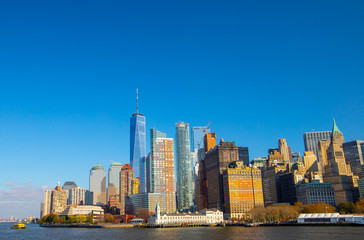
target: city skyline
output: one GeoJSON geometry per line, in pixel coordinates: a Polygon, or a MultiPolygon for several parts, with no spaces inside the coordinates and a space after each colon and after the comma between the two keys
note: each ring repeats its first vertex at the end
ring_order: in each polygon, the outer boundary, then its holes
{"type": "Polygon", "coordinates": [[[4,24],[4,37],[0,39],[2,47],[0,61],[2,68],[0,72],[0,160],[5,171],[0,177],[0,217],[38,215],[44,189],[53,190],[56,182],[74,181],[82,188],[88,188],[88,176],[90,168],[99,162],[106,171],[112,162],[129,163],[129,118],[135,111],[135,89],[139,88],[140,108],[146,118],[146,155],[150,150],[149,130],[154,127],[170,136],[175,136],[175,123],[181,121],[188,122],[190,127],[204,126],[211,120],[210,129],[226,141],[235,141],[237,146],[249,147],[250,160],[257,157],[267,157],[267,149],[276,146],[278,138],[286,138],[292,152],[304,152],[303,133],[312,131],[331,131],[331,118],[335,118],[347,141],[364,139],[363,72],[362,68],[364,35],[361,29],[364,18],[362,14],[363,3],[290,3],[227,3],[223,5],[214,2],[207,6],[201,3],[165,4],[126,5],[114,2],[110,6],[91,2],[86,9],[80,2],[69,8],[45,1],[36,1],[31,5],[24,1],[22,9],[13,3],[2,3],[0,18],[4,24]],[[21,207],[25,215],[19,215],[21,207]]]}

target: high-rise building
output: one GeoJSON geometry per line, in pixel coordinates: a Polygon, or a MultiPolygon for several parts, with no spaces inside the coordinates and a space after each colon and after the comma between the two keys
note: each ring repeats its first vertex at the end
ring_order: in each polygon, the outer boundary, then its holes
{"type": "Polygon", "coordinates": [[[312,131],[314,132],[307,132],[303,134],[304,141],[305,151],[310,151],[314,152],[314,153],[319,160],[320,160],[319,155],[318,145],[320,141],[325,140],[330,140],[331,138],[331,131],[322,131],[316,132],[312,131]]]}
{"type": "Polygon", "coordinates": [[[102,166],[99,163],[97,164],[91,168],[90,172],[89,181],[89,190],[94,193],[93,194],[93,205],[104,205],[107,203],[106,200],[106,172],[102,166]]]}
{"type": "Polygon", "coordinates": [[[345,157],[346,163],[350,165],[352,173],[357,176],[362,177],[361,172],[361,167],[364,163],[363,161],[364,155],[362,148],[364,148],[364,141],[360,141],[356,140],[357,141],[354,141],[343,143],[343,149],[345,157]]]}
{"type": "Polygon", "coordinates": [[[67,181],[63,184],[62,189],[65,190],[70,190],[77,187],[77,184],[73,181],[67,181]]]}
{"type": "Polygon", "coordinates": [[[205,161],[205,167],[207,186],[207,190],[208,208],[216,208],[219,210],[224,211],[224,195],[223,176],[222,178],[223,172],[228,166],[231,162],[239,161],[238,148],[233,141],[225,141],[221,138],[220,144],[211,149],[206,153],[204,163],[205,161]]]}
{"type": "Polygon", "coordinates": [[[210,131],[211,130],[205,127],[192,127],[191,133],[192,137],[192,150],[193,152],[199,149],[204,147],[204,139],[205,133],[209,133],[210,131]]]}
{"type": "Polygon", "coordinates": [[[171,213],[176,211],[176,199],[175,182],[174,159],[174,142],[172,138],[157,138],[153,145],[154,176],[154,181],[153,185],[154,187],[154,193],[161,193],[162,200],[159,204],[163,212],[171,213]]]}
{"type": "Polygon", "coordinates": [[[206,134],[205,135],[204,140],[204,144],[205,152],[209,152],[208,151],[216,146],[216,133],[211,132],[206,134]]]}
{"type": "Polygon", "coordinates": [[[152,164],[151,161],[152,157],[151,156],[151,151],[146,158],[146,179],[145,183],[146,187],[146,191],[147,193],[151,192],[151,164],[152,164]]]}
{"type": "Polygon", "coordinates": [[[278,190],[279,181],[279,177],[285,173],[286,171],[286,166],[282,165],[269,165],[263,173],[263,193],[265,206],[268,206],[277,203],[279,199],[278,197],[278,193],[279,189],[278,190]]]}
{"type": "Polygon", "coordinates": [[[311,151],[306,151],[308,152],[304,152],[303,161],[305,166],[305,170],[308,172],[319,172],[319,167],[316,155],[311,151]]]}
{"type": "Polygon", "coordinates": [[[134,178],[131,183],[132,185],[132,191],[131,195],[137,194],[140,193],[140,182],[139,178],[134,178]]]}
{"type": "Polygon", "coordinates": [[[246,165],[242,161],[238,161],[230,164],[228,168],[224,171],[223,175],[224,197],[225,208],[224,215],[224,219],[230,219],[234,217],[239,219],[245,216],[245,214],[253,208],[260,206],[264,206],[262,183],[261,171],[257,168],[246,167],[246,165]]]}
{"type": "Polygon", "coordinates": [[[69,203],[67,204],[78,205],[85,205],[85,191],[87,191],[83,188],[77,187],[69,190],[69,203]]]}
{"type": "Polygon", "coordinates": [[[284,155],[279,152],[280,151],[274,150],[272,151],[274,152],[270,152],[270,154],[268,156],[268,166],[284,166],[289,163],[286,161],[284,155]]]}
{"type": "Polygon", "coordinates": [[[137,92],[137,109],[136,113],[134,113],[130,119],[130,164],[134,171],[135,177],[140,177],[140,167],[142,159],[142,158],[146,157],[146,119],[140,112],[139,114],[138,101],[138,90],[137,92]]]}
{"type": "Polygon", "coordinates": [[[141,158],[140,167],[140,177],[139,175],[140,183],[140,191],[144,193],[147,189],[147,181],[148,183],[147,175],[148,177],[147,170],[147,166],[148,160],[147,162],[147,157],[143,157],[141,158]]]}
{"type": "Polygon", "coordinates": [[[164,133],[153,128],[151,130],[151,150],[149,162],[149,171],[150,179],[148,179],[149,185],[149,191],[147,192],[154,192],[154,188],[155,178],[154,180],[155,174],[155,165],[153,156],[154,154],[154,144],[157,140],[159,138],[166,138],[166,133],[164,133]]]}
{"type": "Polygon", "coordinates": [[[331,143],[331,139],[326,139],[328,140],[323,140],[319,141],[318,146],[318,164],[320,168],[322,173],[324,173],[325,169],[325,166],[328,165],[327,156],[327,150],[331,143]]]}
{"type": "Polygon", "coordinates": [[[250,161],[249,158],[249,154],[248,147],[238,147],[239,161],[241,161],[246,165],[244,166],[249,166],[250,161]]]}
{"type": "Polygon", "coordinates": [[[301,162],[302,160],[299,152],[293,152],[292,155],[292,162],[301,162]]]}
{"type": "Polygon", "coordinates": [[[324,182],[331,183],[335,191],[337,205],[345,202],[354,202],[353,189],[355,187],[357,187],[357,177],[355,178],[352,173],[350,167],[346,162],[342,146],[344,141],[343,133],[339,129],[336,124],[334,119],[334,126],[333,126],[331,142],[327,150],[327,159],[328,163],[325,167],[324,176],[324,182]]]}
{"type": "Polygon", "coordinates": [[[278,139],[278,148],[279,152],[283,155],[285,162],[288,163],[292,161],[292,156],[290,148],[287,144],[286,139],[282,138],[283,139],[278,139]]]}
{"type": "Polygon", "coordinates": [[[120,174],[121,169],[123,165],[119,162],[113,162],[110,166],[108,172],[108,180],[107,197],[107,201],[109,201],[110,196],[116,195],[119,194],[120,174]]]}
{"type": "Polygon", "coordinates": [[[126,198],[132,194],[132,179],[136,178],[135,177],[133,170],[133,169],[129,164],[125,164],[122,168],[120,172],[120,182],[119,186],[120,188],[119,192],[120,192],[119,198],[120,202],[120,214],[125,214],[126,198]]]}
{"type": "Polygon", "coordinates": [[[251,161],[251,165],[254,167],[259,168],[262,172],[266,169],[267,165],[268,159],[267,157],[258,157],[256,158],[251,161]]]}
{"type": "Polygon", "coordinates": [[[335,192],[331,184],[329,183],[325,183],[314,182],[310,183],[306,183],[298,184],[296,192],[297,192],[297,201],[301,202],[301,203],[306,205],[309,204],[314,204],[318,202],[324,202],[324,203],[336,206],[336,201],[335,192]]]}
{"type": "Polygon", "coordinates": [[[190,144],[189,127],[188,123],[181,122],[176,124],[176,139],[177,161],[177,187],[178,209],[183,210],[184,208],[188,208],[193,205],[192,179],[193,179],[192,165],[191,156],[190,144]]]}
{"type": "Polygon", "coordinates": [[[43,207],[42,211],[42,217],[51,213],[59,214],[61,212],[67,207],[67,201],[69,193],[69,191],[67,190],[63,190],[60,186],[59,182],[54,190],[49,190],[45,191],[43,207]]]}

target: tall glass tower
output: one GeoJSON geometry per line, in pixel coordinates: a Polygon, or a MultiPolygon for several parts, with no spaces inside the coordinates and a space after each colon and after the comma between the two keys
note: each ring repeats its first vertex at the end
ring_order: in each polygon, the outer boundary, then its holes
{"type": "MultiPolygon", "coordinates": [[[[142,158],[146,158],[146,120],[144,116],[138,111],[138,89],[137,91],[137,109],[136,113],[134,113],[130,119],[130,164],[134,171],[135,177],[143,177],[144,174],[140,174],[141,162],[142,158]]],[[[141,182],[145,180],[141,179],[141,182]]]]}
{"type": "Polygon", "coordinates": [[[149,189],[150,192],[155,192],[155,186],[154,188],[155,178],[155,159],[154,155],[156,154],[155,151],[154,145],[158,138],[166,138],[166,133],[164,133],[153,128],[152,128],[150,132],[151,142],[151,153],[150,158],[148,163],[149,165],[149,176],[150,178],[148,179],[149,189]]]}
{"type": "Polygon", "coordinates": [[[191,134],[192,132],[192,152],[201,148],[204,148],[204,138],[205,132],[204,132],[205,130],[207,134],[208,133],[210,132],[210,129],[206,129],[206,125],[205,127],[192,127],[191,134]]]}
{"type": "Polygon", "coordinates": [[[178,169],[177,172],[177,176],[178,210],[182,210],[189,207],[193,205],[193,199],[192,182],[193,176],[191,160],[191,152],[189,130],[189,124],[181,122],[176,124],[176,135],[177,165],[178,169]]]}

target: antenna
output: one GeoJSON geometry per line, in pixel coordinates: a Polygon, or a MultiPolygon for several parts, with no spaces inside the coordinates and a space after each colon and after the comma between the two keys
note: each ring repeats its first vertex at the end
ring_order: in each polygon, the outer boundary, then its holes
{"type": "Polygon", "coordinates": [[[138,115],[138,87],[136,90],[136,106],[137,112],[136,112],[138,115]]]}

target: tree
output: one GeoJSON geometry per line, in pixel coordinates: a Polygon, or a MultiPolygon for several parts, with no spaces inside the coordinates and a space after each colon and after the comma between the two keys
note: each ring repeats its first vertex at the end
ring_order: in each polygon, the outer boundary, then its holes
{"type": "Polygon", "coordinates": [[[235,217],[233,217],[232,216],[231,221],[235,222],[239,220],[235,217]]]}
{"type": "Polygon", "coordinates": [[[108,213],[107,212],[104,216],[104,222],[109,222],[110,223],[114,222],[114,216],[112,214],[108,213]]]}
{"type": "Polygon", "coordinates": [[[142,209],[142,211],[141,209],[137,215],[137,217],[143,219],[146,223],[149,219],[150,215],[151,215],[147,209],[142,209]]]}
{"type": "Polygon", "coordinates": [[[345,202],[341,203],[338,207],[339,214],[340,213],[345,213],[343,214],[353,213],[355,208],[355,204],[352,202],[345,202]]]}
{"type": "Polygon", "coordinates": [[[94,215],[92,214],[88,214],[86,217],[86,222],[89,223],[93,223],[94,215]]]}
{"type": "Polygon", "coordinates": [[[308,205],[304,205],[303,204],[304,208],[302,212],[303,213],[331,213],[335,212],[335,207],[334,207],[331,205],[326,204],[322,202],[316,202],[318,203],[308,205]]]}

